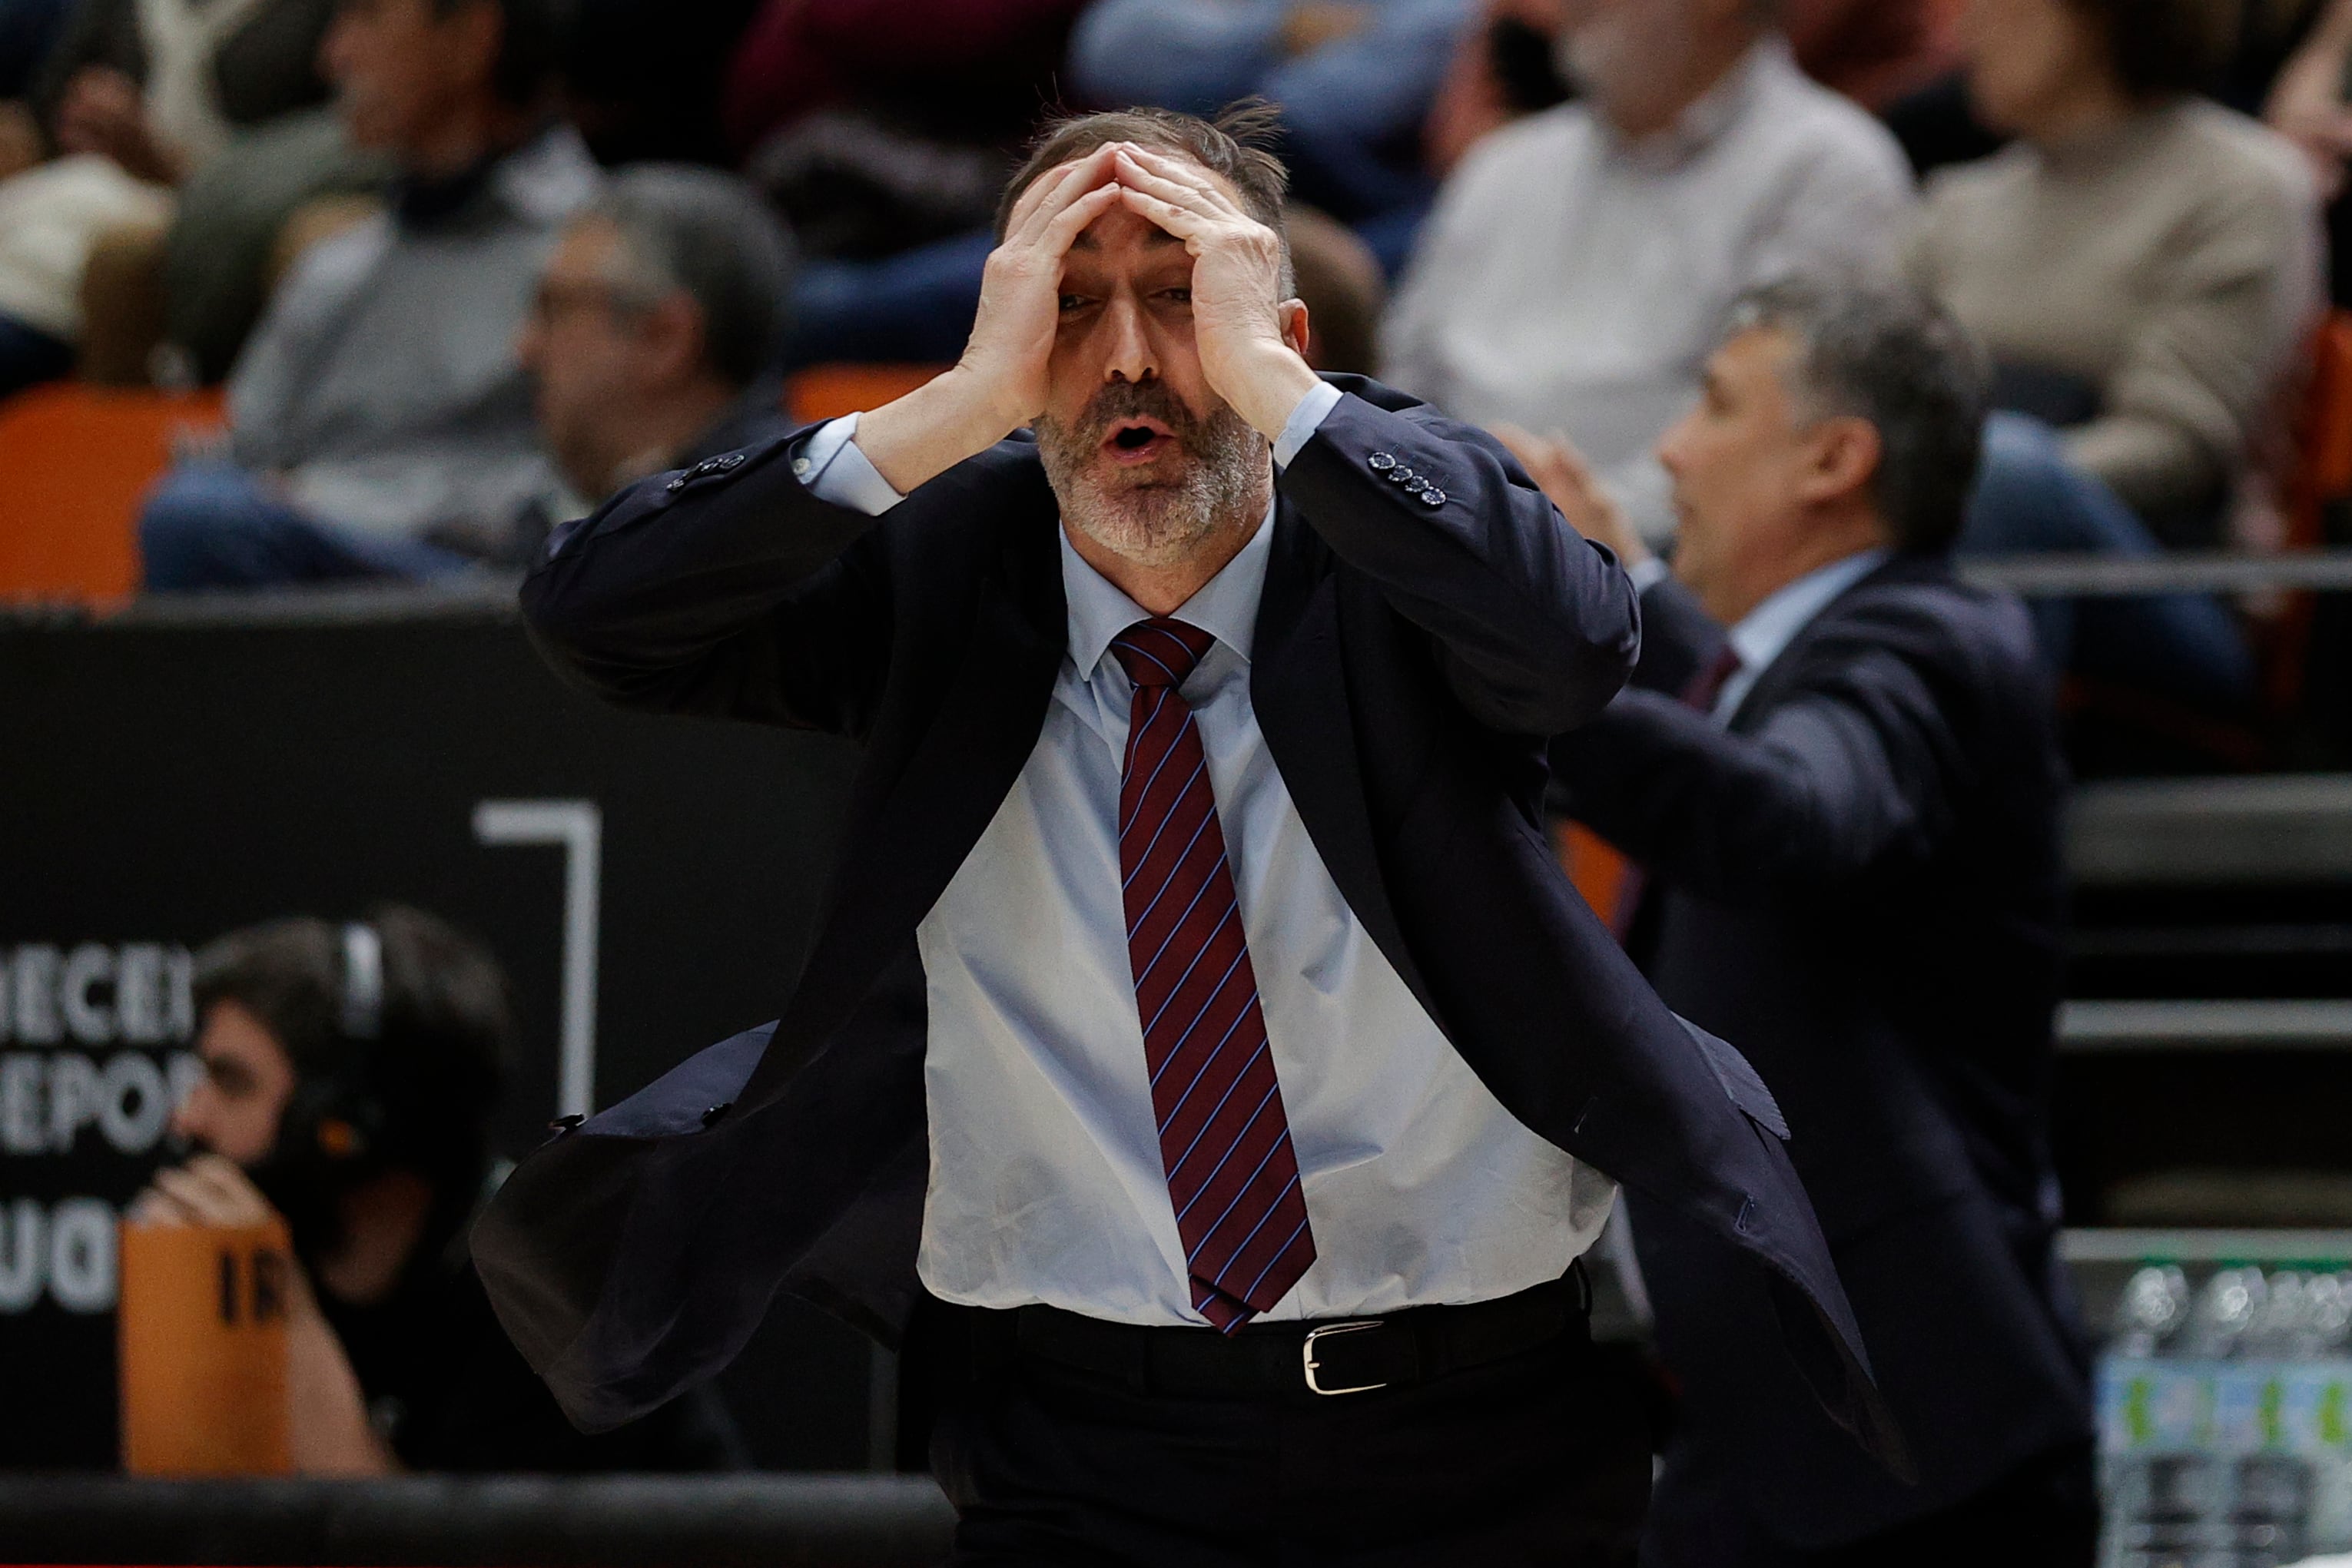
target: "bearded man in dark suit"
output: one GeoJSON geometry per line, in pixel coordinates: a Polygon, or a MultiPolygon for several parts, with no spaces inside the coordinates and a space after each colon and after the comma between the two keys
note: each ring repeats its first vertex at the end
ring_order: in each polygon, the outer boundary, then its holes
{"type": "Polygon", "coordinates": [[[604,1427],[652,1406],[731,1356],[778,1288],[819,1301],[913,1348],[938,1380],[934,1467],[960,1511],[959,1563],[1611,1563],[1648,1485],[1644,1431],[1597,1392],[1576,1265],[1621,1183],[1656,1193],[1664,1228],[1751,1284],[1762,1336],[1884,1453],[1895,1455],[1769,1095],[1736,1051],[1664,1009],[1550,862],[1540,823],[1544,738],[1590,719],[1620,687],[1638,645],[1633,591],[1491,441],[1370,382],[1317,378],[1281,234],[1282,169],[1246,135],[1263,125],[1143,111],[1082,118],[1052,131],[1009,189],[970,346],[957,366],[895,402],[644,482],[556,539],[523,592],[532,629],[566,669],[617,702],[831,729],[865,753],[824,927],[781,1020],[702,1054],[525,1161],[477,1230],[476,1253],[506,1323],[577,1421],[604,1427]]]}
{"type": "Polygon", "coordinates": [[[2056,1249],[2058,1208],[2046,1120],[2063,928],[2059,820],[2064,781],[2051,704],[2021,604],[1960,582],[1948,557],[1978,459],[1985,377],[1958,327],[1924,299],[1891,286],[1834,280],[1779,285],[1748,298],[1708,368],[1701,403],[1661,441],[1681,520],[1672,574],[1645,550],[1565,448],[1510,431],[1507,438],[1575,523],[1622,550],[1642,591],[1646,639],[1633,689],[1550,750],[1563,802],[1639,867],[1627,944],[1669,1005],[1748,1050],[1788,1115],[1796,1165],[1818,1208],[1883,1387],[1918,1462],[1918,1484],[1904,1486],[1858,1456],[1763,1345],[1737,1327],[1749,1288],[1652,1220],[1646,1194],[1631,1195],[1633,1233],[1667,1359],[1685,1387],[1684,1416],[1659,1483],[1644,1562],[1681,1568],[1826,1568],[1832,1564],[2088,1564],[2097,1535],[2085,1364],[2056,1249]]]}

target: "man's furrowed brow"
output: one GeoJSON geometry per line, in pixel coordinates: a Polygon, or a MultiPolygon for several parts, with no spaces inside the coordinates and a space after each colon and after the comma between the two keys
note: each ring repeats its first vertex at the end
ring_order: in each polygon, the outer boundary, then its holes
{"type": "MultiPolygon", "coordinates": [[[[1153,225],[1141,243],[1148,248],[1159,249],[1171,246],[1181,246],[1184,242],[1177,235],[1153,225]]],[[[1098,253],[1102,248],[1101,242],[1090,229],[1082,232],[1072,239],[1067,249],[1073,253],[1098,253]]]]}

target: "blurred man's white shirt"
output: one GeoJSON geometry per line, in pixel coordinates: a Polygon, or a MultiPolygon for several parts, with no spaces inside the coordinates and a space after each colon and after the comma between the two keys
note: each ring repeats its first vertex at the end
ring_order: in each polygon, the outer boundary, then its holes
{"type": "Polygon", "coordinates": [[[1382,379],[1476,424],[1516,423],[1541,434],[1561,430],[1583,451],[1645,536],[1661,540],[1673,529],[1667,481],[1650,449],[1693,397],[1727,309],[1744,289],[1798,271],[1892,265],[1915,198],[1909,169],[1890,134],[1864,110],[1805,78],[1778,37],[1760,42],[1666,132],[1630,142],[1583,103],[1571,103],[1503,128],[1476,145],[1445,185],[1384,327],[1382,379]]]}

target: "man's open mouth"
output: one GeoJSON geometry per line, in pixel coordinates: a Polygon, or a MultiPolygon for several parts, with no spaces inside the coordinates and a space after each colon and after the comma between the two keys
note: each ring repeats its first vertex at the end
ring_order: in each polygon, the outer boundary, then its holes
{"type": "Polygon", "coordinates": [[[1167,424],[1148,416],[1131,416],[1114,423],[1102,444],[1113,462],[1125,465],[1135,465],[1153,461],[1174,447],[1176,443],[1173,432],[1167,424]]]}

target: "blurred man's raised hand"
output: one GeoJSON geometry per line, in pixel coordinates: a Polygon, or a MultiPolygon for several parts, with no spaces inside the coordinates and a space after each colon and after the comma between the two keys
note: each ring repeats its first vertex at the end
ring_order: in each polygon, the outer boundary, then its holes
{"type": "Polygon", "coordinates": [[[1653,553],[1628,521],[1621,507],[1570,440],[1561,432],[1545,439],[1510,423],[1495,425],[1491,433],[1508,449],[1562,516],[1582,536],[1611,549],[1627,570],[1648,559],[1653,553]]]}

